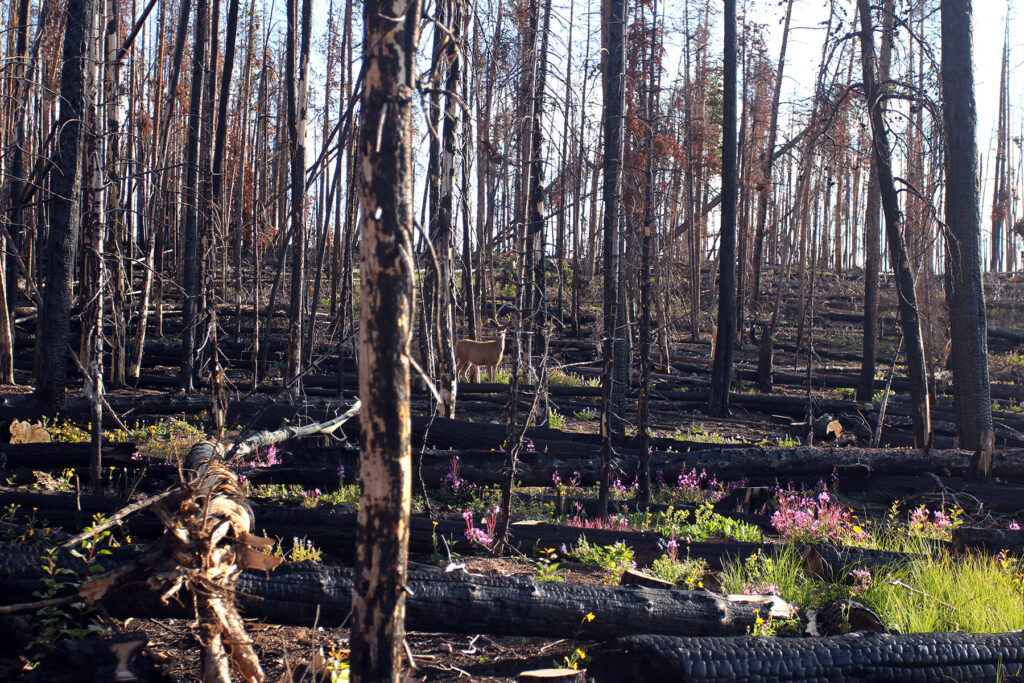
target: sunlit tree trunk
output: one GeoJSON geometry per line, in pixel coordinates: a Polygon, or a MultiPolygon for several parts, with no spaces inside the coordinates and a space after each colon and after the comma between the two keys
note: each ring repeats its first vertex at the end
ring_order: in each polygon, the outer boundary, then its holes
{"type": "Polygon", "coordinates": [[[362,99],[362,121],[358,145],[358,178],[361,209],[361,306],[359,378],[362,436],[360,476],[364,487],[359,507],[354,582],[351,657],[353,682],[400,681],[402,667],[411,479],[409,396],[409,359],[413,298],[412,102],[415,96],[417,32],[420,20],[420,3],[412,0],[365,0],[363,54],[366,75],[362,99]]]}

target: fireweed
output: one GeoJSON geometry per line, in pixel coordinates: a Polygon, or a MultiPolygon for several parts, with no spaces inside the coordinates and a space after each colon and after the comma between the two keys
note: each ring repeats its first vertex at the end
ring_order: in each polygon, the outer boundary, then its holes
{"type": "Polygon", "coordinates": [[[798,492],[791,489],[778,490],[776,494],[778,508],[771,518],[772,525],[781,536],[788,541],[795,543],[828,542],[846,545],[864,546],[871,543],[871,536],[857,522],[851,511],[833,502],[826,486],[822,485],[821,491],[816,492],[798,492]]]}
{"type": "Polygon", "coordinates": [[[467,525],[467,530],[463,533],[472,545],[478,545],[484,548],[489,548],[494,542],[494,534],[500,511],[500,506],[494,506],[491,512],[481,520],[486,529],[475,526],[473,520],[473,514],[471,510],[465,510],[462,515],[467,525]]]}

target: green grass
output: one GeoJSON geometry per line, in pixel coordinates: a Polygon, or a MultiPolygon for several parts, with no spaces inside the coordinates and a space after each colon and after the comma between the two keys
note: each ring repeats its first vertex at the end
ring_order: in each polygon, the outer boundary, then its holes
{"type": "Polygon", "coordinates": [[[590,387],[595,387],[599,386],[599,378],[585,378],[577,374],[569,373],[556,369],[553,369],[548,372],[547,379],[550,386],[590,387]]]}
{"type": "Polygon", "coordinates": [[[755,555],[745,561],[728,563],[723,569],[723,587],[728,594],[770,585],[775,587],[782,598],[802,608],[815,608],[832,599],[852,596],[877,612],[887,626],[902,633],[963,631],[968,632],[999,632],[1024,629],[1024,611],[1020,610],[1024,570],[1019,560],[973,555],[954,557],[940,551],[903,566],[891,566],[876,569],[866,590],[858,590],[850,585],[823,582],[807,575],[800,566],[800,550],[789,544],[772,556],[755,555]]]}
{"type": "Polygon", "coordinates": [[[872,586],[860,597],[864,603],[877,611],[887,625],[904,633],[941,631],[998,632],[1024,629],[1024,613],[1021,609],[1021,569],[1018,562],[976,555],[953,558],[943,553],[905,566],[876,572],[872,586]]]}

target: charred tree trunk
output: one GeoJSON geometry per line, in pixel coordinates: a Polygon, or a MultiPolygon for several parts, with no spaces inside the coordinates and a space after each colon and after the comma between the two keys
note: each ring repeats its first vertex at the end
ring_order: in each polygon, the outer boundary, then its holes
{"type": "Polygon", "coordinates": [[[736,332],[736,216],[737,188],[737,142],[736,125],[737,93],[736,12],[735,0],[725,0],[724,31],[724,68],[722,178],[722,218],[719,257],[719,293],[717,327],[717,338],[714,349],[708,409],[711,416],[724,417],[728,412],[729,391],[732,379],[736,332]]]}
{"type": "Polygon", "coordinates": [[[863,83],[866,91],[873,138],[873,154],[875,159],[890,258],[896,281],[900,323],[903,332],[910,385],[911,410],[914,429],[915,446],[927,447],[931,441],[930,411],[927,384],[927,371],[914,280],[903,236],[899,199],[893,180],[890,149],[880,94],[879,83],[876,79],[874,65],[874,42],[871,12],[868,0],[858,0],[861,26],[863,83]]]}
{"type": "Polygon", "coordinates": [[[409,403],[409,345],[414,297],[411,284],[413,280],[412,119],[420,3],[407,0],[367,0],[364,4],[364,59],[366,78],[363,89],[358,172],[361,209],[361,307],[359,375],[362,435],[361,476],[364,486],[360,504],[355,566],[356,590],[353,599],[351,662],[354,681],[399,681],[402,670],[411,479],[409,403]]]}
{"type": "Polygon", "coordinates": [[[90,77],[89,60],[94,42],[94,20],[97,10],[95,0],[67,0],[66,17],[61,74],[60,112],[58,123],[57,157],[50,179],[51,195],[48,237],[46,241],[45,268],[46,277],[38,320],[36,352],[37,400],[48,409],[57,409],[63,404],[67,378],[67,362],[70,339],[70,316],[77,247],[82,223],[82,209],[86,151],[86,112],[95,84],[90,77]]]}
{"type": "Polygon", "coordinates": [[[793,1],[788,0],[784,23],[778,63],[775,76],[774,93],[768,131],[768,140],[761,163],[753,253],[753,286],[752,297],[755,305],[760,302],[760,287],[763,247],[767,221],[768,208],[772,185],[772,170],[778,127],[778,115],[783,75],[785,63],[793,1]]]}
{"type": "Polygon", "coordinates": [[[605,11],[603,31],[606,37],[606,48],[604,77],[604,166],[603,189],[604,218],[603,223],[603,321],[600,430],[602,441],[601,457],[602,471],[599,496],[605,511],[609,493],[609,481],[613,465],[613,422],[621,417],[614,414],[616,388],[621,391],[623,387],[614,387],[615,342],[620,332],[616,327],[619,266],[619,232],[623,138],[625,39],[624,41],[625,0],[609,0],[605,11]]]}
{"type": "Polygon", "coordinates": [[[979,451],[976,474],[988,476],[994,443],[987,349],[987,323],[982,276],[980,238],[981,223],[976,132],[977,115],[975,105],[972,53],[971,0],[945,0],[941,3],[943,115],[946,144],[946,187],[945,220],[947,225],[945,283],[950,315],[950,327],[957,332],[951,336],[954,399],[957,431],[961,448],[979,451]]]}
{"type": "MultiPolygon", "coordinates": [[[[875,155],[871,154],[865,213],[864,249],[865,253],[865,284],[863,338],[863,349],[860,382],[857,389],[857,400],[870,403],[873,396],[878,340],[878,288],[881,258],[880,247],[880,194],[878,182],[878,169],[875,155]]],[[[893,0],[884,0],[883,9],[881,49],[879,57],[878,78],[880,82],[888,81],[891,57],[894,4],[893,0]]]]}
{"type": "Polygon", "coordinates": [[[305,197],[305,144],[311,36],[312,0],[301,0],[301,47],[299,35],[298,0],[288,0],[288,30],[286,64],[286,82],[291,181],[291,226],[292,254],[289,308],[289,339],[285,380],[291,394],[297,395],[301,388],[300,376],[302,371],[302,326],[305,283],[306,224],[305,197]],[[298,61],[298,82],[296,82],[296,57],[298,61]]]}
{"type": "Polygon", "coordinates": [[[200,194],[199,187],[201,126],[204,92],[205,67],[209,28],[209,0],[196,0],[196,10],[190,103],[186,153],[183,257],[183,315],[182,322],[181,363],[179,378],[180,388],[186,392],[192,392],[195,367],[195,330],[200,283],[199,278],[199,244],[200,194]]]}
{"type": "Polygon", "coordinates": [[[588,677],[597,682],[630,680],[743,681],[804,681],[839,680],[855,682],[879,681],[996,680],[1005,671],[1017,671],[1024,663],[1024,638],[1019,634],[920,633],[916,634],[860,633],[820,638],[754,638],[748,637],[688,638],[646,635],[628,636],[601,648],[588,666],[588,677]]]}
{"type": "Polygon", "coordinates": [[[655,230],[655,136],[657,104],[657,66],[661,61],[655,56],[660,49],[657,26],[657,2],[652,8],[653,16],[650,42],[648,48],[648,80],[646,98],[646,122],[647,130],[645,140],[646,154],[644,212],[641,240],[641,254],[639,274],[640,306],[639,345],[641,382],[637,408],[638,450],[638,500],[645,503],[650,500],[651,486],[649,461],[650,457],[649,400],[651,376],[651,284],[652,248],[655,230]]]}

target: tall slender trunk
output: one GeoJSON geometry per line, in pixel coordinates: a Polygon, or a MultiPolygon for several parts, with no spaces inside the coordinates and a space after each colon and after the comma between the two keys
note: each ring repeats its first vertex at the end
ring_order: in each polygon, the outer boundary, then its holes
{"type": "Polygon", "coordinates": [[[645,140],[646,166],[644,176],[644,212],[641,241],[641,254],[639,274],[640,308],[639,345],[641,381],[637,408],[638,448],[639,465],[637,474],[639,502],[647,503],[650,499],[650,457],[649,400],[651,373],[651,265],[655,228],[655,135],[658,104],[657,84],[660,47],[658,24],[657,4],[656,0],[652,5],[652,18],[647,58],[648,64],[646,102],[646,133],[645,140]]]}
{"type": "MultiPolygon", "coordinates": [[[[878,290],[881,261],[880,244],[880,216],[881,204],[876,157],[872,153],[868,181],[865,214],[865,291],[861,373],[857,389],[858,401],[870,402],[873,396],[878,340],[878,290]]],[[[882,39],[879,57],[878,77],[880,81],[888,81],[891,55],[894,0],[884,0],[883,6],[882,39]]]]}
{"type": "Polygon", "coordinates": [[[951,326],[956,332],[951,338],[955,414],[960,447],[978,451],[971,469],[976,474],[988,476],[994,443],[987,349],[987,323],[982,275],[980,238],[981,224],[976,131],[977,117],[975,104],[972,53],[971,0],[942,0],[941,5],[943,119],[946,143],[946,188],[945,221],[950,233],[947,237],[945,279],[951,326]]]}
{"type": "Polygon", "coordinates": [[[409,418],[409,353],[413,298],[412,100],[415,95],[417,30],[420,19],[420,3],[407,0],[364,0],[363,60],[367,67],[362,102],[358,173],[361,208],[361,303],[359,389],[363,407],[361,411],[362,441],[360,475],[364,486],[358,513],[351,651],[351,669],[354,681],[398,681],[402,673],[409,513],[411,501],[411,428],[409,418]]]}
{"type": "MultiPolygon", "coordinates": [[[[546,210],[544,196],[543,122],[548,53],[548,41],[551,7],[551,0],[546,0],[543,10],[540,9],[540,0],[531,0],[531,11],[535,16],[533,21],[534,35],[533,44],[540,46],[535,58],[530,120],[531,121],[527,223],[527,268],[532,269],[532,275],[525,280],[530,288],[528,309],[532,314],[532,334],[527,337],[526,347],[528,351],[525,360],[528,378],[533,372],[534,364],[531,357],[534,338],[539,348],[548,320],[545,232],[545,220],[546,210]]],[[[543,402],[537,418],[539,425],[546,426],[548,417],[547,393],[542,393],[543,402]]],[[[537,376],[538,391],[545,392],[546,377],[537,376]]]]}
{"type": "Polygon", "coordinates": [[[82,207],[86,152],[86,111],[95,83],[90,79],[89,57],[94,41],[95,0],[67,0],[58,125],[57,157],[50,176],[51,197],[50,202],[49,228],[45,252],[45,283],[42,294],[42,306],[38,316],[36,344],[36,397],[45,409],[56,409],[63,405],[67,376],[67,361],[70,338],[70,315],[77,246],[82,223],[82,207]]]}
{"type": "Polygon", "coordinates": [[[197,0],[195,23],[191,89],[186,151],[183,262],[183,300],[181,362],[179,381],[180,388],[188,393],[192,391],[195,366],[195,330],[200,281],[198,269],[199,247],[200,193],[199,189],[201,124],[204,93],[206,50],[209,37],[209,0],[197,0]]]}
{"type": "Polygon", "coordinates": [[[736,119],[737,101],[736,8],[736,0],[725,0],[724,27],[724,58],[722,180],[722,218],[719,257],[719,293],[716,343],[713,357],[708,409],[711,415],[720,417],[727,414],[735,350],[736,322],[736,230],[737,172],[737,144],[736,119]]]}
{"type": "Polygon", "coordinates": [[[875,78],[873,28],[868,0],[858,0],[861,22],[862,68],[873,137],[873,145],[890,259],[895,276],[901,328],[903,332],[910,387],[911,408],[915,445],[921,449],[931,444],[931,429],[926,364],[916,297],[914,278],[903,237],[898,197],[892,176],[891,155],[880,95],[879,82],[875,78]]]}
{"type": "Polygon", "coordinates": [[[615,343],[620,333],[616,326],[619,270],[619,232],[623,138],[625,40],[624,36],[625,0],[608,0],[605,11],[603,31],[605,35],[604,104],[604,155],[603,200],[604,209],[603,232],[603,317],[600,433],[602,442],[601,457],[602,462],[598,510],[606,517],[613,453],[613,422],[621,417],[613,414],[616,388],[614,379],[615,343]]]}
{"type": "Polygon", "coordinates": [[[286,64],[286,81],[291,180],[291,236],[292,244],[291,287],[289,305],[289,337],[285,380],[290,383],[289,392],[296,396],[301,390],[300,374],[302,370],[302,342],[303,308],[305,289],[306,218],[305,203],[305,144],[311,36],[312,0],[301,0],[301,46],[299,46],[297,6],[298,0],[288,0],[288,30],[286,64]],[[298,45],[298,82],[296,83],[296,49],[298,45]]]}

